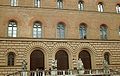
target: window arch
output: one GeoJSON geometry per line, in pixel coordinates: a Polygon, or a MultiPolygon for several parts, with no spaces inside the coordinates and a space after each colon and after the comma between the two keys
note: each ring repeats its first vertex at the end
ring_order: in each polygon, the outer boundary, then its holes
{"type": "Polygon", "coordinates": [[[61,8],[59,9],[63,8],[63,0],[57,0],[57,8],[61,8]]]}
{"type": "Polygon", "coordinates": [[[104,55],[104,59],[108,62],[106,63],[110,64],[110,53],[109,52],[105,52],[104,55]]]}
{"type": "Polygon", "coordinates": [[[58,23],[57,28],[57,37],[60,38],[64,38],[65,36],[65,25],[62,23],[58,23]]]}
{"type": "Polygon", "coordinates": [[[34,21],[33,28],[33,37],[36,38],[41,38],[42,36],[42,26],[41,22],[37,21],[35,23],[34,21]]]}
{"type": "Polygon", "coordinates": [[[82,23],[81,23],[79,27],[80,37],[80,39],[86,39],[87,37],[87,28],[86,24],[82,23]]]}
{"type": "Polygon", "coordinates": [[[10,20],[8,26],[8,37],[16,37],[17,35],[17,22],[13,20],[10,20]]]}
{"type": "Polygon", "coordinates": [[[35,3],[35,7],[40,7],[41,0],[34,0],[35,3]]]}
{"type": "Polygon", "coordinates": [[[81,0],[79,0],[78,3],[78,9],[80,10],[84,10],[84,2],[81,0]]]}
{"type": "Polygon", "coordinates": [[[104,11],[104,7],[102,2],[99,2],[98,5],[98,12],[103,12],[104,11]]]}
{"type": "Polygon", "coordinates": [[[117,4],[116,7],[116,12],[119,13],[120,13],[120,4],[117,4]]]}
{"type": "Polygon", "coordinates": [[[11,2],[11,6],[17,6],[17,0],[10,0],[11,2]]]}
{"type": "Polygon", "coordinates": [[[14,66],[15,58],[15,53],[13,52],[9,52],[8,55],[8,63],[7,61],[8,65],[9,66],[14,66]]]}
{"type": "Polygon", "coordinates": [[[100,27],[100,35],[101,39],[107,39],[107,31],[108,29],[106,25],[104,24],[103,23],[100,27]]]}

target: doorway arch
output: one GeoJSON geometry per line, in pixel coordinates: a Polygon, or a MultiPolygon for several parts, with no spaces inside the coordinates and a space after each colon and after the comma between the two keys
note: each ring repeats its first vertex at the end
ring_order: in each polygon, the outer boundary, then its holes
{"type": "Polygon", "coordinates": [[[79,53],[79,57],[77,58],[81,58],[82,61],[85,69],[91,69],[91,58],[90,54],[87,50],[83,50],[79,53]]]}
{"type": "Polygon", "coordinates": [[[57,61],[57,68],[58,70],[62,70],[69,69],[69,61],[67,52],[64,50],[60,50],[56,53],[55,58],[57,61]]]}
{"type": "Polygon", "coordinates": [[[31,53],[30,58],[30,70],[34,70],[39,69],[40,70],[44,70],[44,53],[40,50],[35,50],[31,53]]]}

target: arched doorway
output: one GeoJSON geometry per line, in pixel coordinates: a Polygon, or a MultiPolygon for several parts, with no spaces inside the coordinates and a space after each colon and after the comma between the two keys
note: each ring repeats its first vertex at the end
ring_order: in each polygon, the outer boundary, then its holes
{"type": "Polygon", "coordinates": [[[44,55],[42,51],[40,50],[35,50],[31,53],[30,58],[30,70],[36,70],[37,69],[44,70],[44,55]]]}
{"type": "Polygon", "coordinates": [[[57,61],[57,68],[58,70],[62,70],[69,69],[69,64],[68,55],[64,50],[60,50],[56,53],[55,58],[57,61]]]}
{"type": "Polygon", "coordinates": [[[79,54],[79,59],[80,57],[82,61],[85,69],[91,69],[91,57],[88,51],[84,50],[82,50],[79,54]]]}

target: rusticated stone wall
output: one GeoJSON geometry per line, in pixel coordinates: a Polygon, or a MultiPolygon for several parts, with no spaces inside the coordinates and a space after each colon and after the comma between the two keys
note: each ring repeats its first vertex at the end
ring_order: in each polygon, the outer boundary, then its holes
{"type": "Polygon", "coordinates": [[[64,48],[67,53],[68,53],[69,57],[69,69],[74,69],[72,68],[76,67],[76,63],[78,58],[79,52],[85,49],[86,50],[90,53],[91,57],[91,63],[92,69],[102,69],[102,62],[104,57],[104,53],[107,52],[111,53],[110,54],[110,66],[109,64],[110,69],[117,70],[115,69],[120,69],[120,41],[109,41],[91,40],[66,40],[44,39],[0,39],[0,72],[3,73],[11,73],[16,71],[21,70],[22,60],[24,59],[26,60],[28,64],[27,67],[29,71],[30,67],[30,55],[36,48],[41,50],[42,48],[42,51],[45,55],[45,68],[48,69],[49,69],[51,62],[52,59],[55,58],[55,55],[58,50],[64,48]],[[14,52],[16,56],[15,57],[15,65],[11,67],[7,66],[7,54],[10,52],[14,52]],[[75,59],[75,62],[72,60],[75,59]]]}

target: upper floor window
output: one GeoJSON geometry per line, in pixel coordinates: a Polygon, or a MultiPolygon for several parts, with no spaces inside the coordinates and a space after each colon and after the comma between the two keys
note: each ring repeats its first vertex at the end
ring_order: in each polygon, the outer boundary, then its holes
{"type": "Polygon", "coordinates": [[[83,10],[84,8],[84,2],[81,0],[79,0],[78,4],[78,8],[79,10],[83,10]]]}
{"type": "Polygon", "coordinates": [[[108,62],[106,63],[110,64],[110,56],[109,52],[105,52],[104,55],[104,59],[108,62]]]}
{"type": "Polygon", "coordinates": [[[63,23],[59,23],[57,26],[57,37],[60,38],[64,38],[65,36],[65,25],[63,23]]]}
{"type": "Polygon", "coordinates": [[[120,13],[120,4],[117,4],[116,7],[116,12],[119,13],[120,13]]]}
{"type": "Polygon", "coordinates": [[[40,7],[40,2],[41,4],[40,0],[35,0],[35,7],[40,7]]]}
{"type": "Polygon", "coordinates": [[[101,39],[107,39],[107,26],[103,24],[103,25],[100,26],[100,33],[101,39]]]}
{"type": "Polygon", "coordinates": [[[35,21],[37,22],[34,22],[33,27],[33,37],[36,38],[41,38],[42,36],[42,27],[40,22],[39,21],[35,21]]]}
{"type": "Polygon", "coordinates": [[[14,66],[15,56],[16,55],[12,52],[9,52],[8,55],[8,63],[7,61],[8,65],[9,66],[14,66]]]}
{"type": "Polygon", "coordinates": [[[103,4],[104,3],[100,2],[98,4],[98,10],[99,12],[103,12],[104,10],[103,4]]]}
{"type": "Polygon", "coordinates": [[[82,23],[82,25],[81,23],[79,29],[80,35],[80,39],[86,39],[87,37],[87,28],[86,24],[82,23]]]}
{"type": "Polygon", "coordinates": [[[11,2],[11,6],[17,6],[17,0],[10,0],[11,2]]]}
{"type": "Polygon", "coordinates": [[[9,21],[8,28],[8,37],[16,37],[17,35],[17,25],[16,21],[9,21]]]}
{"type": "Polygon", "coordinates": [[[59,9],[63,8],[63,0],[57,0],[57,8],[61,8],[59,9]]]}

